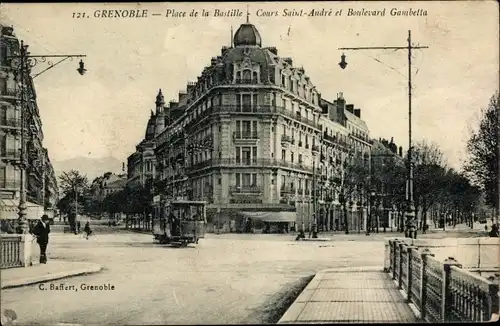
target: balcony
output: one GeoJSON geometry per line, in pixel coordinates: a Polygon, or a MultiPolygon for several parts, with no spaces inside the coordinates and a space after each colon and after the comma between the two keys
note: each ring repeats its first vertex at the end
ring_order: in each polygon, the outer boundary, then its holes
{"type": "Polygon", "coordinates": [[[0,119],[0,126],[5,127],[20,128],[21,126],[21,120],[18,118],[9,118],[5,119],[0,119]]]}
{"type": "Polygon", "coordinates": [[[312,154],[315,155],[317,155],[319,152],[319,146],[317,145],[313,145],[311,149],[312,150],[312,154]]]}
{"type": "Polygon", "coordinates": [[[259,139],[258,134],[256,131],[249,132],[247,131],[235,131],[237,132],[233,132],[233,142],[238,145],[255,145],[259,139]]]}
{"type": "Polygon", "coordinates": [[[11,159],[19,159],[20,157],[20,150],[16,149],[6,149],[4,148],[0,150],[0,157],[11,159]]]}
{"type": "Polygon", "coordinates": [[[281,107],[277,107],[275,108],[275,112],[296,120],[311,127],[318,129],[320,129],[320,127],[318,123],[310,119],[306,118],[303,117],[291,111],[281,107]]]}
{"type": "Polygon", "coordinates": [[[238,78],[240,79],[236,79],[234,83],[237,84],[247,84],[245,85],[259,84],[258,80],[255,78],[238,78]]]}
{"type": "Polygon", "coordinates": [[[287,135],[282,135],[281,138],[281,143],[283,148],[288,148],[289,146],[289,144],[293,144],[294,143],[293,138],[287,135]]]}
{"type": "Polygon", "coordinates": [[[230,189],[230,193],[233,194],[253,194],[257,195],[262,194],[263,189],[262,186],[255,186],[241,185],[239,186],[231,186],[230,189]]]}
{"type": "Polygon", "coordinates": [[[294,187],[283,185],[282,184],[280,191],[280,193],[281,195],[286,194],[295,194],[296,190],[296,188],[294,187]]]}
{"type": "Polygon", "coordinates": [[[5,189],[12,189],[19,190],[20,186],[20,180],[8,179],[3,179],[5,180],[0,180],[0,188],[5,189]]]}
{"type": "Polygon", "coordinates": [[[226,166],[231,167],[263,167],[268,168],[273,166],[289,168],[307,172],[312,173],[312,167],[305,166],[301,163],[294,163],[283,160],[268,159],[256,158],[214,158],[201,162],[199,162],[190,166],[186,167],[186,171],[189,173],[212,167],[222,167],[226,166]]]}

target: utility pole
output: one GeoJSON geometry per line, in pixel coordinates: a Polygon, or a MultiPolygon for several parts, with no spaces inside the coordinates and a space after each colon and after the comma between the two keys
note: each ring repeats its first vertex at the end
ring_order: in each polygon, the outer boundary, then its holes
{"type": "MultiPolygon", "coordinates": [[[[408,132],[409,138],[408,159],[407,198],[406,226],[405,237],[416,238],[416,232],[417,228],[415,218],[415,209],[413,193],[413,171],[412,124],[412,82],[411,75],[412,71],[411,67],[412,63],[411,57],[413,49],[427,49],[429,46],[413,46],[411,42],[411,31],[408,30],[407,46],[399,46],[365,47],[341,48],[338,50],[408,50],[408,107],[409,127],[408,132]]],[[[343,69],[345,69],[347,65],[344,54],[342,54],[339,66],[343,69]]]]}
{"type": "Polygon", "coordinates": [[[316,166],[314,158],[313,159],[313,186],[312,184],[313,192],[313,219],[312,224],[313,222],[312,229],[313,227],[312,234],[312,238],[316,238],[318,237],[317,232],[317,218],[316,203],[317,199],[316,180],[316,166]]]}

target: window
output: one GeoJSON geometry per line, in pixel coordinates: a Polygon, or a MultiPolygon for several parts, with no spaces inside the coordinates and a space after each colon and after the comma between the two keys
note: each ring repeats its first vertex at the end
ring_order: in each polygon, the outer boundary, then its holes
{"type": "Polygon", "coordinates": [[[294,154],[292,151],[291,156],[291,161],[293,164],[294,160],[294,154]]]}
{"type": "Polygon", "coordinates": [[[249,173],[246,173],[242,174],[242,185],[243,187],[247,187],[251,185],[251,174],[249,173]]]}
{"type": "Polygon", "coordinates": [[[302,155],[303,154],[299,154],[298,159],[299,163],[302,163],[303,162],[302,155]]]}
{"type": "Polygon", "coordinates": [[[252,179],[251,186],[257,186],[257,174],[252,174],[252,179]]]}
{"type": "Polygon", "coordinates": [[[252,156],[254,164],[257,160],[257,147],[252,147],[252,151],[253,155],[252,156]]]}
{"type": "Polygon", "coordinates": [[[287,178],[283,175],[282,177],[281,175],[281,187],[285,187],[286,179],[287,178]]]}
{"type": "Polygon", "coordinates": [[[247,94],[243,94],[242,97],[242,112],[251,112],[252,110],[252,106],[251,99],[252,101],[251,95],[247,94]]]}
{"type": "Polygon", "coordinates": [[[242,74],[242,78],[244,82],[250,82],[252,77],[252,73],[251,70],[245,69],[242,74]]]}
{"type": "Polygon", "coordinates": [[[281,77],[281,84],[284,88],[286,85],[286,76],[282,74],[281,77]]]}
{"type": "Polygon", "coordinates": [[[286,160],[286,150],[282,150],[282,160],[286,160]]]}
{"type": "Polygon", "coordinates": [[[249,147],[242,147],[241,150],[242,158],[244,163],[246,164],[250,164],[251,156],[251,148],[249,147]]]}
{"type": "Polygon", "coordinates": [[[236,173],[235,175],[236,179],[236,187],[240,187],[240,173],[236,173]]]}
{"type": "Polygon", "coordinates": [[[241,159],[241,157],[240,153],[241,149],[240,147],[236,147],[236,153],[235,157],[236,159],[236,163],[240,163],[241,159]]]}
{"type": "Polygon", "coordinates": [[[253,134],[257,134],[258,130],[257,128],[258,122],[256,121],[252,121],[252,130],[253,134]]]}

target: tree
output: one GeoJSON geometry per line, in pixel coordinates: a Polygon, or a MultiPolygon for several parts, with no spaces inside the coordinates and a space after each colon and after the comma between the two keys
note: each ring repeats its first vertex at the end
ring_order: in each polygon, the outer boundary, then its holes
{"type": "Polygon", "coordinates": [[[481,116],[477,130],[473,131],[467,143],[467,151],[469,156],[466,162],[464,169],[473,182],[483,190],[485,194],[486,203],[493,206],[498,199],[499,172],[499,167],[500,155],[498,151],[500,127],[500,96],[498,92],[491,97],[489,105],[485,108],[481,110],[481,116]]]}
{"type": "Polygon", "coordinates": [[[347,205],[351,206],[357,198],[361,198],[362,194],[369,190],[367,188],[369,177],[369,163],[367,155],[363,156],[360,152],[358,155],[347,156],[343,163],[342,176],[340,182],[340,201],[343,207],[344,216],[345,232],[347,234],[349,233],[349,229],[347,209],[347,205]]]}
{"type": "Polygon", "coordinates": [[[420,213],[421,218],[419,228],[422,229],[425,223],[428,210],[439,201],[442,196],[444,187],[443,186],[446,182],[446,172],[447,174],[446,162],[443,154],[439,147],[436,143],[430,142],[424,140],[417,143],[414,147],[412,158],[414,165],[414,187],[413,191],[416,213],[420,213]]]}
{"type": "Polygon", "coordinates": [[[74,229],[76,221],[76,211],[79,201],[84,201],[78,194],[86,194],[89,188],[88,184],[88,180],[86,176],[81,175],[79,171],[73,170],[68,171],[70,172],[63,172],[59,179],[60,180],[59,184],[61,191],[62,189],[63,197],[58,204],[58,208],[64,213],[68,214],[70,226],[74,229]]]}

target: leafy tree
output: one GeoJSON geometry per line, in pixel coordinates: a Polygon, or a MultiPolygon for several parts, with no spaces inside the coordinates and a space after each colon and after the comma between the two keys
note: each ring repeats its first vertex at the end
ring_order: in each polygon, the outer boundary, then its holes
{"type": "Polygon", "coordinates": [[[81,175],[79,171],[71,170],[67,172],[63,172],[61,176],[59,176],[59,186],[63,193],[63,197],[58,203],[58,208],[64,213],[68,214],[68,219],[71,226],[73,229],[75,227],[76,219],[76,210],[77,206],[81,204],[82,209],[83,207],[83,197],[79,194],[86,194],[88,190],[88,180],[86,176],[81,175]]]}
{"type": "Polygon", "coordinates": [[[482,189],[485,193],[486,204],[493,206],[498,199],[499,169],[500,156],[498,149],[500,122],[500,96],[498,92],[491,97],[489,105],[485,108],[481,110],[481,119],[477,130],[472,132],[471,136],[467,144],[467,149],[469,156],[465,166],[465,170],[474,183],[482,189]]]}

